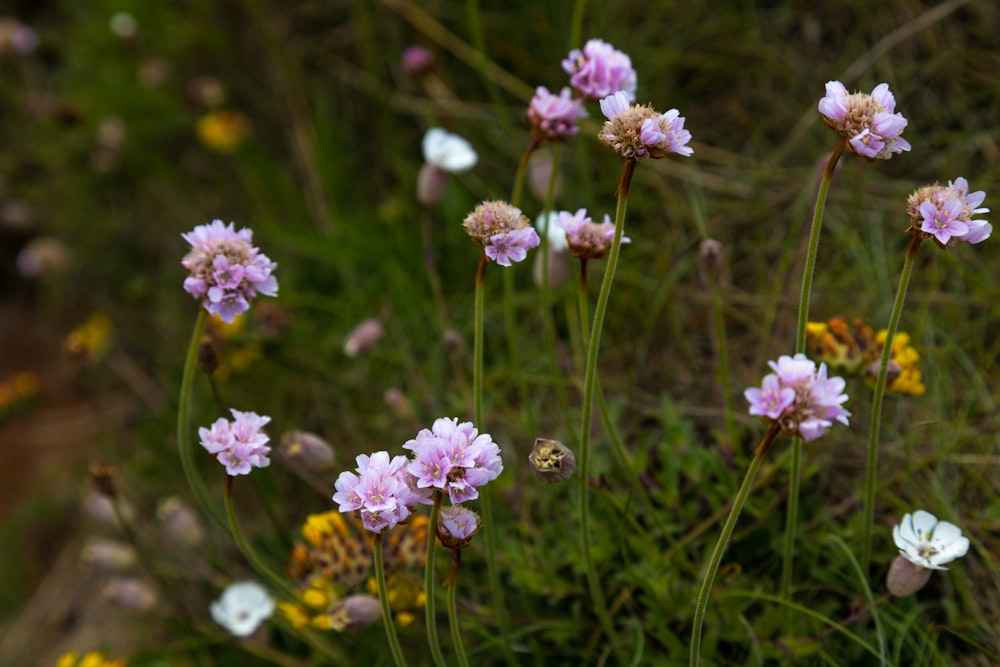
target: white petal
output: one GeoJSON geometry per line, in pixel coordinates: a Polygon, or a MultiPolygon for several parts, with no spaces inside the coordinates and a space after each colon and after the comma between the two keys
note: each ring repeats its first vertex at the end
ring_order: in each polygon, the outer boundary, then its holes
{"type": "Polygon", "coordinates": [[[927,541],[938,524],[938,519],[933,515],[923,510],[919,510],[912,515],[912,526],[913,530],[919,539],[927,541]]]}
{"type": "Polygon", "coordinates": [[[937,565],[942,565],[950,562],[967,554],[970,545],[969,538],[961,537],[940,548],[938,553],[932,559],[933,563],[937,565]]]}
{"type": "Polygon", "coordinates": [[[441,128],[431,128],[425,135],[422,146],[425,161],[452,173],[464,171],[474,167],[479,157],[472,147],[464,138],[446,131],[441,128]]]}
{"type": "Polygon", "coordinates": [[[955,525],[948,522],[943,521],[938,523],[933,532],[933,541],[948,544],[962,537],[962,530],[955,525]]]}

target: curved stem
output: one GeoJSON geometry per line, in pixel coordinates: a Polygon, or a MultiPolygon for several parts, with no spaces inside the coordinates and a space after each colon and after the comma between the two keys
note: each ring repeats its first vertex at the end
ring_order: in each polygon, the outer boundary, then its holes
{"type": "MultiPolygon", "coordinates": [[[[806,338],[806,329],[812,285],[818,251],[819,241],[828,190],[838,161],[846,148],[846,140],[841,139],[829,157],[823,171],[818,189],[811,226],[800,295],[796,333],[796,354],[805,352],[806,338]]],[[[783,598],[788,599],[790,594],[796,536],[802,453],[802,439],[797,437],[793,439],[789,494],[783,550],[781,582],[780,593],[783,598]]]]}
{"type": "Polygon", "coordinates": [[[212,517],[221,528],[225,529],[227,524],[219,510],[210,500],[206,489],[198,473],[193,452],[190,418],[194,374],[196,369],[198,353],[202,336],[207,322],[207,312],[201,307],[193,329],[185,362],[178,405],[177,426],[178,451],[187,482],[203,512],[212,517]]]}
{"type": "Polygon", "coordinates": [[[698,667],[701,663],[701,647],[703,626],[712,587],[723,556],[740,514],[751,491],[757,474],[775,437],[780,431],[780,426],[776,421],[771,426],[755,450],[746,475],[738,491],[729,514],[723,526],[721,534],[712,553],[699,591],[693,623],[690,658],[690,667],[698,667]]]}
{"type": "Polygon", "coordinates": [[[597,364],[602,329],[621,246],[629,188],[636,165],[635,160],[627,159],[624,164],[618,191],[615,220],[615,230],[611,248],[607,258],[608,263],[595,309],[593,324],[589,338],[584,383],[584,396],[581,413],[579,472],[580,517],[579,524],[582,557],[594,608],[602,627],[612,644],[615,653],[619,658],[623,657],[594,565],[591,551],[589,503],[590,425],[597,379],[597,364]]]}
{"type": "Polygon", "coordinates": [[[460,667],[469,667],[468,659],[466,655],[459,625],[459,617],[457,611],[457,576],[460,560],[461,551],[455,548],[452,552],[452,564],[447,583],[448,588],[447,603],[451,635],[456,654],[460,667]]]}
{"type": "Polygon", "coordinates": [[[897,331],[908,286],[921,238],[915,234],[908,248],[887,331],[875,387],[871,417],[864,496],[864,507],[862,563],[863,572],[868,573],[871,557],[877,473],[878,449],[882,406],[886,389],[888,368],[892,353],[892,344],[897,331]]]}
{"type": "Polygon", "coordinates": [[[394,660],[397,667],[403,667],[407,664],[397,637],[391,611],[388,600],[382,549],[383,538],[382,534],[376,534],[374,538],[374,563],[377,587],[382,610],[382,617],[387,637],[394,660]]]}
{"type": "Polygon", "coordinates": [[[443,496],[442,491],[436,490],[434,496],[434,500],[429,521],[425,569],[425,617],[429,644],[433,660],[437,667],[445,667],[446,664],[444,660],[438,637],[436,619],[436,589],[435,580],[436,532],[443,496]]]}

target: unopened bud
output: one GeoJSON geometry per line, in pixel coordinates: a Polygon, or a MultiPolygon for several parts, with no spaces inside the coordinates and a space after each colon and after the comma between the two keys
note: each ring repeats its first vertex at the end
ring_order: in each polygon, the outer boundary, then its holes
{"type": "Polygon", "coordinates": [[[412,45],[405,48],[402,55],[402,62],[404,70],[411,76],[417,78],[427,73],[432,67],[434,63],[434,55],[427,49],[418,45],[412,45]]]}
{"type": "Polygon", "coordinates": [[[90,479],[93,486],[99,493],[111,499],[117,498],[117,489],[115,480],[116,472],[114,466],[104,466],[97,464],[91,464],[89,471],[90,479]]]}
{"type": "Polygon", "coordinates": [[[129,568],[137,562],[137,556],[135,550],[128,544],[115,540],[104,538],[91,538],[85,545],[81,554],[81,560],[95,569],[101,571],[121,571],[129,568]]]}
{"type": "Polygon", "coordinates": [[[718,241],[709,237],[700,243],[698,254],[698,262],[700,271],[702,278],[706,283],[711,284],[718,282],[721,271],[722,257],[722,244],[718,241]]]}
{"type": "Polygon", "coordinates": [[[282,436],[279,451],[289,460],[311,470],[318,471],[330,470],[335,459],[332,447],[326,440],[315,434],[302,431],[287,431],[282,436]]]}
{"type": "Polygon", "coordinates": [[[444,333],[443,340],[446,349],[454,351],[463,349],[465,342],[460,333],[453,329],[449,329],[444,333]]]}
{"type": "Polygon", "coordinates": [[[113,604],[135,611],[147,611],[154,607],[158,598],[152,587],[139,579],[122,577],[116,577],[111,579],[103,590],[102,597],[113,604]]]}
{"type": "Polygon", "coordinates": [[[913,594],[921,589],[929,580],[932,573],[931,569],[922,567],[913,563],[903,555],[899,555],[893,561],[888,572],[886,582],[887,588],[891,594],[897,597],[903,597],[913,594]]]}
{"type": "Polygon", "coordinates": [[[378,598],[370,595],[358,594],[349,596],[339,601],[328,611],[330,628],[340,631],[354,631],[363,629],[372,625],[381,619],[381,605],[378,598]]]}
{"type": "Polygon", "coordinates": [[[558,441],[541,438],[536,438],[533,449],[529,455],[529,460],[533,471],[538,478],[546,482],[560,482],[570,478],[575,468],[575,457],[571,450],[558,441]]]}
{"type": "Polygon", "coordinates": [[[417,199],[420,204],[427,206],[438,203],[443,197],[450,179],[449,173],[438,166],[425,161],[418,175],[417,188],[417,199]]]}
{"type": "Polygon", "coordinates": [[[203,542],[205,531],[201,521],[193,509],[178,497],[170,497],[161,501],[157,509],[157,515],[170,535],[183,545],[191,547],[197,546],[203,542]]]}
{"type": "Polygon", "coordinates": [[[436,531],[437,536],[444,547],[452,550],[465,548],[469,545],[473,537],[481,528],[481,520],[478,514],[460,505],[452,505],[441,508],[436,531]]]}
{"type": "Polygon", "coordinates": [[[397,418],[401,419],[410,420],[415,418],[415,412],[412,404],[406,395],[399,389],[394,387],[386,390],[383,397],[386,405],[397,418]]]}
{"type": "MultiPolygon", "coordinates": [[[[554,166],[553,154],[549,151],[539,150],[534,153],[528,164],[528,183],[530,191],[541,201],[546,201],[548,188],[554,166]]],[[[559,199],[562,188],[561,175],[557,173],[553,193],[554,199],[559,199]]]]}
{"type": "Polygon", "coordinates": [[[345,355],[352,358],[356,357],[368,351],[375,346],[380,339],[383,333],[383,326],[380,320],[376,318],[371,318],[363,321],[353,329],[345,341],[343,349],[345,355]]]}
{"type": "MultiPolygon", "coordinates": [[[[100,523],[117,526],[119,522],[115,509],[114,502],[111,498],[93,488],[88,491],[83,500],[83,506],[88,515],[100,523]]],[[[118,508],[125,520],[130,521],[133,516],[132,508],[122,499],[118,501],[118,508]]]]}

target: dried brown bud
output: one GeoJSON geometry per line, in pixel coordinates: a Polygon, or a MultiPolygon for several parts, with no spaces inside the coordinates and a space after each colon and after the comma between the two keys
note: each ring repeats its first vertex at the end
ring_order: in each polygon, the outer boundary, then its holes
{"type": "Polygon", "coordinates": [[[541,438],[536,438],[534,446],[528,457],[533,471],[537,477],[543,481],[552,483],[564,481],[571,476],[575,468],[575,455],[559,441],[541,438]]]}
{"type": "Polygon", "coordinates": [[[928,582],[933,570],[919,566],[913,563],[903,555],[899,555],[893,561],[887,575],[886,585],[890,593],[897,597],[904,597],[915,593],[919,590],[928,582]]]}
{"type": "Polygon", "coordinates": [[[302,431],[288,431],[282,435],[279,452],[290,461],[298,464],[308,469],[316,471],[325,471],[331,469],[335,457],[332,447],[326,440],[315,434],[302,431]]]}
{"type": "Polygon", "coordinates": [[[210,375],[218,368],[220,353],[220,342],[218,338],[210,333],[205,333],[201,338],[199,345],[197,356],[197,365],[200,370],[210,375]]]}
{"type": "Polygon", "coordinates": [[[703,279],[709,283],[714,283],[718,281],[721,270],[722,245],[719,241],[709,238],[700,243],[698,254],[698,262],[700,271],[703,279]]]}
{"type": "Polygon", "coordinates": [[[93,486],[99,493],[108,498],[113,499],[117,497],[117,490],[115,481],[116,469],[112,466],[104,466],[96,464],[91,464],[89,471],[90,479],[93,486]]]}

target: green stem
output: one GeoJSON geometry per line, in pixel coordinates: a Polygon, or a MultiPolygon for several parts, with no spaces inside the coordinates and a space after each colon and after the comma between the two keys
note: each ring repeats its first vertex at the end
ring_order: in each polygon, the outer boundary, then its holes
{"type": "Polygon", "coordinates": [[[738,491],[729,514],[723,526],[721,534],[712,553],[699,591],[693,623],[689,667],[698,667],[701,663],[701,646],[704,621],[711,592],[721,561],[740,514],[752,489],[757,474],[775,437],[780,431],[780,424],[774,421],[756,449],[743,482],[738,491]]]}
{"type": "Polygon", "coordinates": [[[512,206],[519,208],[522,194],[525,177],[530,159],[536,149],[537,149],[541,142],[540,138],[534,137],[520,158],[518,168],[515,175],[514,183],[510,202],[512,206]]]}
{"type": "Polygon", "coordinates": [[[468,659],[466,655],[460,629],[459,618],[457,611],[457,579],[461,550],[455,548],[452,552],[452,564],[447,583],[448,588],[447,603],[451,636],[460,667],[469,667],[468,659]]]}
{"type": "Polygon", "coordinates": [[[862,564],[863,572],[868,573],[871,559],[875,501],[877,478],[878,449],[882,406],[886,389],[888,368],[892,353],[892,344],[897,331],[908,286],[921,238],[915,234],[908,248],[887,331],[875,387],[871,417],[864,496],[864,510],[862,564]]]}
{"type": "Polygon", "coordinates": [[[581,40],[583,20],[586,4],[586,0],[576,0],[571,17],[569,47],[571,49],[582,48],[581,40]]]}
{"type": "Polygon", "coordinates": [[[587,352],[580,433],[579,485],[579,523],[581,550],[587,579],[595,612],[621,663],[625,662],[604,597],[593,561],[590,538],[589,488],[590,478],[589,470],[590,460],[590,425],[597,379],[597,363],[604,318],[606,313],[621,246],[629,188],[636,165],[636,160],[626,159],[618,191],[615,220],[615,229],[611,249],[607,257],[607,264],[596,306],[587,352]]]}
{"type": "MultiPolygon", "coordinates": [[[[846,140],[842,139],[830,155],[824,168],[818,190],[811,226],[799,303],[796,333],[796,354],[805,352],[806,336],[810,298],[818,250],[819,241],[828,190],[838,161],[846,148],[846,140]]],[[[803,441],[798,437],[794,437],[792,445],[793,450],[791,464],[789,493],[783,551],[780,593],[784,599],[789,599],[793,566],[796,535],[803,441]]]]}
{"type": "Polygon", "coordinates": [[[436,586],[435,582],[436,532],[443,497],[443,493],[439,490],[435,492],[430,518],[426,551],[425,576],[425,615],[429,645],[434,662],[437,667],[445,667],[446,663],[439,643],[436,620],[436,586]]]}
{"type": "Polygon", "coordinates": [[[234,506],[232,490],[235,477],[227,475],[225,485],[224,496],[226,512],[229,524],[229,528],[240,550],[254,569],[271,583],[273,587],[279,590],[291,601],[298,601],[299,597],[296,591],[288,584],[286,580],[267,565],[261,557],[244,538],[238,522],[234,506]]]}
{"type": "MultiPolygon", "coordinates": [[[[511,646],[510,621],[507,615],[503,591],[496,562],[497,537],[495,524],[493,520],[492,495],[492,486],[487,485],[480,494],[480,506],[486,539],[487,573],[493,606],[500,632],[501,645],[506,662],[510,665],[516,664],[511,646]]],[[[475,296],[474,330],[473,402],[474,406],[474,422],[477,428],[482,428],[484,423],[484,399],[483,394],[484,372],[483,368],[485,279],[485,272],[488,259],[485,250],[481,253],[476,273],[475,296]]]]}
{"type": "Polygon", "coordinates": [[[190,414],[192,398],[193,382],[201,340],[207,321],[207,312],[200,307],[189,346],[184,368],[180,392],[177,419],[178,452],[187,481],[202,511],[212,517],[221,528],[225,529],[227,524],[219,510],[210,500],[206,489],[198,473],[194,457],[191,436],[190,414]]]}
{"type": "Polygon", "coordinates": [[[382,610],[382,617],[387,637],[394,660],[397,667],[403,667],[407,664],[397,637],[390,607],[388,601],[385,572],[382,550],[383,537],[381,533],[374,536],[374,563],[377,587],[382,610]]]}

